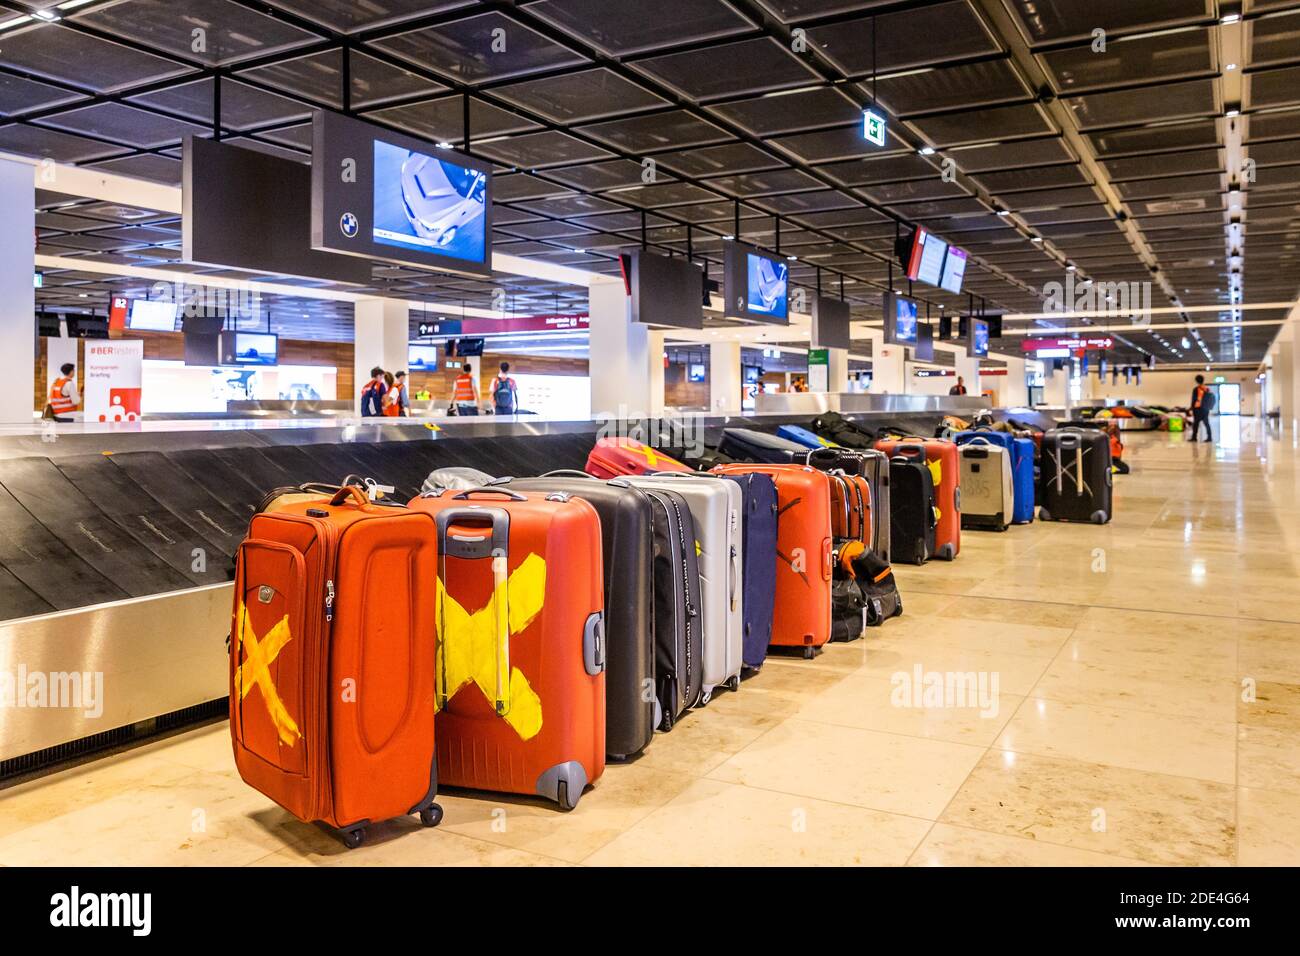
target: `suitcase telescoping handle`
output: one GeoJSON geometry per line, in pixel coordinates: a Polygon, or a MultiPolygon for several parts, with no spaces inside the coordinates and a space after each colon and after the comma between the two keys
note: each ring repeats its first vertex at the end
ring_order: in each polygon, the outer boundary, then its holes
{"type": "Polygon", "coordinates": [[[926,455],[926,449],[925,445],[912,442],[898,443],[894,449],[895,455],[900,455],[906,457],[919,457],[924,459],[926,455]]]}
{"type": "Polygon", "coordinates": [[[477,495],[484,495],[488,494],[505,496],[512,501],[521,502],[529,500],[525,495],[502,488],[483,487],[466,490],[454,495],[452,500],[468,500],[477,495]]]}
{"type": "MultiPolygon", "coordinates": [[[[496,665],[494,706],[498,716],[504,716],[510,709],[510,681],[508,568],[510,513],[503,508],[453,507],[440,512],[436,516],[439,584],[437,633],[439,666],[436,673],[436,694],[438,710],[444,708],[449,701],[446,672],[446,603],[450,596],[446,584],[446,561],[449,556],[465,560],[490,559],[493,579],[491,603],[496,665]],[[472,533],[472,528],[483,528],[486,533],[472,533]]],[[[525,500],[524,496],[506,492],[513,498],[525,500]]],[[[456,497],[469,497],[470,491],[456,497]]]]}

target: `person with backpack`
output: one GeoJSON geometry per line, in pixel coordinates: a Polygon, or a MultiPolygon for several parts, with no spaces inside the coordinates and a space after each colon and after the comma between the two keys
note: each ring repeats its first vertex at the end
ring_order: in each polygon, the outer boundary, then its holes
{"type": "Polygon", "coordinates": [[[1216,402],[1215,394],[1205,383],[1204,376],[1199,374],[1195,376],[1196,384],[1192,393],[1191,408],[1193,419],[1193,425],[1190,440],[1196,442],[1198,438],[1200,426],[1204,423],[1206,435],[1206,441],[1213,442],[1212,432],[1209,417],[1215,406],[1216,402]]]}
{"type": "Polygon", "coordinates": [[[361,398],[361,417],[378,417],[383,415],[384,398],[388,390],[384,369],[376,367],[371,369],[371,377],[362,389],[361,398]]]}
{"type": "Polygon", "coordinates": [[[501,362],[498,376],[493,380],[492,391],[492,397],[494,405],[494,411],[496,415],[514,415],[518,410],[518,391],[516,381],[508,375],[510,366],[508,362],[501,362]]]}

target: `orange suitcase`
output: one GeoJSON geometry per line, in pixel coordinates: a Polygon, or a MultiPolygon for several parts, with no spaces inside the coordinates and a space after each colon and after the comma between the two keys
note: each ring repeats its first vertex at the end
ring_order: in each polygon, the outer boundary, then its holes
{"type": "Polygon", "coordinates": [[[808,659],[831,638],[832,518],[832,476],[809,466],[736,463],[715,466],[712,472],[721,475],[757,473],[770,475],[776,484],[778,499],[778,557],[772,639],[773,646],[802,646],[808,659]]]}
{"type": "Polygon", "coordinates": [[[956,443],[946,440],[908,437],[900,439],[884,439],[877,442],[876,449],[891,456],[900,455],[926,461],[934,472],[936,465],[940,473],[934,482],[935,504],[940,513],[935,531],[935,557],[951,561],[959,554],[961,530],[960,461],[956,443]]]}
{"type": "Polygon", "coordinates": [[[585,786],[601,777],[605,764],[605,701],[602,540],[598,514],[586,500],[561,493],[520,493],[505,489],[432,492],[412,501],[411,507],[431,514],[436,519],[438,548],[436,627],[438,637],[435,675],[438,706],[438,780],[450,786],[546,796],[568,810],[576,806],[585,786]]]}
{"type": "Polygon", "coordinates": [[[235,763],[243,779],[305,822],[321,820],[340,830],[349,848],[362,843],[367,823],[415,813],[427,827],[438,824],[434,727],[434,628],[436,561],[434,521],[427,515],[400,505],[371,505],[362,489],[352,487],[253,517],[237,556],[230,661],[230,716],[235,763]]]}
{"type": "Polygon", "coordinates": [[[832,533],[837,547],[844,542],[857,541],[870,548],[872,537],[871,489],[868,479],[860,475],[849,475],[831,471],[832,508],[832,533]]]}

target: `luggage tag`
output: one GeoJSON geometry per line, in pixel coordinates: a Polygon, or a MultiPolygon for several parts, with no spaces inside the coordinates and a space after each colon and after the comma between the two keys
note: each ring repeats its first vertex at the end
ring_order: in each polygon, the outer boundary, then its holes
{"type": "Polygon", "coordinates": [[[395,493],[395,487],[388,485],[380,485],[372,478],[365,478],[365,489],[367,496],[372,503],[376,502],[384,496],[395,493]]]}

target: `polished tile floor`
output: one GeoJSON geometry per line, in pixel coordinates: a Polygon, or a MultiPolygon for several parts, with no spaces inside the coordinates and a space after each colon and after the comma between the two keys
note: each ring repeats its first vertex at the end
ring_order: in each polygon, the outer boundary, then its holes
{"type": "Polygon", "coordinates": [[[1219,445],[1192,445],[1165,434],[1129,437],[1130,476],[1117,477],[1116,519],[1107,527],[1037,524],[1000,534],[967,533],[958,561],[897,569],[907,612],[863,641],[831,647],[814,662],[776,657],[737,693],[722,693],[630,764],[613,766],[571,815],[539,802],[465,793],[444,793],[445,820],[437,830],[421,830],[413,819],[372,828],[371,844],[351,852],[317,827],[301,824],[242,783],[233,769],[226,725],[216,724],[0,791],[0,864],[207,864],[238,865],[581,864],[1160,865],[1300,864],[1300,453],[1292,436],[1262,438],[1254,421],[1225,422],[1219,445]],[[969,674],[980,692],[927,702],[919,689],[903,696],[900,675],[969,674]]]}

